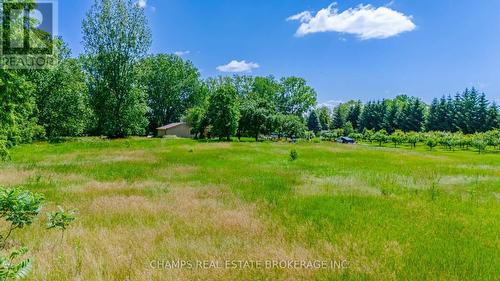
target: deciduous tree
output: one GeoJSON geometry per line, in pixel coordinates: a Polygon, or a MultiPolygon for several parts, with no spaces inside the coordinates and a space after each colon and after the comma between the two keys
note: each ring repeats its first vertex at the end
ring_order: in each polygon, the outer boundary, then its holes
{"type": "Polygon", "coordinates": [[[96,0],[83,22],[83,40],[85,48],[85,69],[88,75],[88,83],[90,99],[96,118],[96,133],[106,135],[110,137],[123,137],[136,134],[143,134],[147,125],[146,110],[146,95],[138,83],[135,68],[137,62],[145,56],[151,45],[151,33],[146,21],[143,8],[134,0],[96,0]]]}

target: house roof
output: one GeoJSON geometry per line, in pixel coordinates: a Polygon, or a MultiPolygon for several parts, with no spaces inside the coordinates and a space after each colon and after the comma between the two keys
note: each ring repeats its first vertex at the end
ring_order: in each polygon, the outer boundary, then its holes
{"type": "Polygon", "coordinates": [[[173,123],[157,128],[157,130],[164,130],[174,128],[187,123],[182,122],[179,122],[177,123],[173,123]]]}

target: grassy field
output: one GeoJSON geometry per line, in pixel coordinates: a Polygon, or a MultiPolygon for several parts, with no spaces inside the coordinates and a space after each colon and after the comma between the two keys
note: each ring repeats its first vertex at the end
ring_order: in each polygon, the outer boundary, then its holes
{"type": "Polygon", "coordinates": [[[16,232],[17,242],[28,246],[36,262],[30,280],[500,280],[500,153],[477,154],[471,151],[427,151],[423,147],[416,150],[343,145],[328,143],[283,144],[279,143],[206,143],[189,140],[137,139],[110,141],[84,139],[59,145],[42,143],[17,147],[12,152],[12,161],[0,165],[0,186],[21,186],[46,195],[46,211],[59,206],[79,208],[78,219],[61,240],[59,234],[45,230],[46,217],[42,216],[32,228],[16,232]],[[199,268],[167,269],[160,265],[171,260],[200,261],[314,261],[348,260],[348,269],[243,268],[199,268]],[[290,149],[296,149],[299,156],[296,161],[289,161],[290,149]]]}

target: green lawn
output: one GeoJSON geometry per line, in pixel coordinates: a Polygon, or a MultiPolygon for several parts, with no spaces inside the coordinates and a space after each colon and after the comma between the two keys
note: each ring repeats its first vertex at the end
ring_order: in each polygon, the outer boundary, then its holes
{"type": "Polygon", "coordinates": [[[500,280],[500,153],[491,152],[480,155],[471,151],[429,151],[422,147],[416,149],[316,143],[291,144],[242,142],[224,143],[208,143],[189,140],[141,139],[109,141],[86,139],[60,144],[42,143],[17,147],[12,151],[12,161],[0,165],[0,186],[21,186],[46,195],[46,211],[58,205],[79,208],[78,219],[61,242],[60,234],[46,231],[44,215],[31,229],[16,232],[18,243],[27,245],[35,259],[35,265],[30,276],[31,280],[500,280]],[[348,269],[212,268],[176,269],[158,268],[158,262],[173,260],[198,261],[225,260],[277,261],[348,260],[348,269]],[[299,156],[296,161],[289,161],[290,149],[296,149],[299,156]]]}

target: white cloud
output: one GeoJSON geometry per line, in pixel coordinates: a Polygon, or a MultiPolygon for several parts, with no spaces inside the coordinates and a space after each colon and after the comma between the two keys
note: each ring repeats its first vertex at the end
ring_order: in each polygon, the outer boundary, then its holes
{"type": "Polygon", "coordinates": [[[307,22],[311,20],[312,18],[311,12],[309,11],[305,11],[298,14],[291,16],[287,18],[287,21],[298,20],[302,22],[307,22]]]}
{"type": "Polygon", "coordinates": [[[147,0],[138,0],[137,3],[140,8],[145,8],[147,5],[147,0]]]}
{"type": "Polygon", "coordinates": [[[239,61],[234,60],[229,63],[225,65],[219,66],[216,69],[222,72],[248,72],[252,70],[260,67],[258,63],[248,62],[248,64],[245,60],[239,61]]]}
{"type": "Polygon", "coordinates": [[[174,52],[175,55],[183,57],[181,56],[183,56],[187,55],[191,53],[189,50],[185,50],[187,51],[178,51],[174,52]]]}
{"type": "Polygon", "coordinates": [[[317,107],[319,108],[322,107],[326,107],[332,109],[338,106],[339,105],[344,103],[343,101],[335,100],[328,100],[328,101],[321,103],[319,103],[317,107]]]}
{"type": "Polygon", "coordinates": [[[381,39],[395,36],[401,33],[414,30],[416,26],[412,21],[412,17],[386,7],[380,7],[376,8],[370,5],[362,5],[340,12],[336,7],[336,3],[318,11],[314,17],[310,11],[305,11],[287,18],[288,21],[295,20],[302,22],[295,35],[301,37],[310,34],[321,32],[337,32],[357,35],[361,40],[374,39],[381,39]]]}

